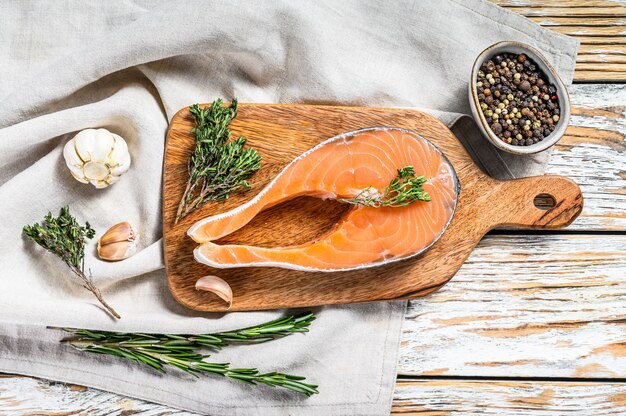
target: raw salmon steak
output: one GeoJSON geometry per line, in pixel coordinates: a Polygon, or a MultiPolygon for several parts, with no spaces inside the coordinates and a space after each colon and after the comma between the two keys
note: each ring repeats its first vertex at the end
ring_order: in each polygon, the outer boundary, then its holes
{"type": "Polygon", "coordinates": [[[344,133],[327,140],[301,155],[284,168],[267,186],[248,202],[230,211],[209,217],[195,223],[188,231],[188,235],[201,245],[194,250],[195,260],[217,268],[268,266],[308,271],[343,271],[376,266],[418,255],[435,243],[444,232],[453,217],[460,188],[459,181],[451,164],[439,149],[415,132],[391,127],[375,127],[344,133]],[[242,245],[220,245],[212,242],[245,226],[262,210],[298,196],[306,195],[329,199],[352,199],[366,189],[384,190],[404,166],[413,166],[417,175],[424,176],[427,180],[423,187],[430,197],[430,201],[417,201],[405,207],[377,207],[354,205],[329,232],[312,241],[299,245],[271,248],[242,245]]]}

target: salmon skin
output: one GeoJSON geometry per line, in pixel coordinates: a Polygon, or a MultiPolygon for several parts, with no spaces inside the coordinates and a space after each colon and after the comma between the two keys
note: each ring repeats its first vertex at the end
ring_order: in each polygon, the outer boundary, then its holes
{"type": "Polygon", "coordinates": [[[413,131],[391,127],[373,127],[344,133],[324,141],[292,161],[260,192],[246,203],[230,211],[205,218],[195,223],[188,231],[188,235],[200,245],[193,251],[196,261],[218,268],[249,267],[276,267],[306,271],[337,272],[378,266],[418,255],[433,245],[442,235],[453,217],[460,189],[458,178],[450,162],[436,146],[413,131]],[[298,196],[306,195],[329,199],[352,199],[368,187],[383,190],[396,175],[398,170],[410,164],[417,174],[428,179],[422,188],[431,196],[431,201],[417,201],[405,207],[373,207],[356,205],[346,213],[332,229],[315,240],[299,245],[271,248],[242,245],[219,245],[212,242],[231,233],[247,224],[262,210],[298,196]]]}

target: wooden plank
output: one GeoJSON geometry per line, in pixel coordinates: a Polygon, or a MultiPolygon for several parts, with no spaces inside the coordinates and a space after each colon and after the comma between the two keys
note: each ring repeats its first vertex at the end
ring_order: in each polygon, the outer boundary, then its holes
{"type": "Polygon", "coordinates": [[[596,8],[600,7],[605,8],[616,8],[620,9],[624,6],[624,2],[620,0],[540,0],[492,0],[498,5],[509,8],[511,7],[536,8],[544,9],[549,8],[567,8],[565,9],[589,7],[590,8],[596,8]]]}
{"type": "Polygon", "coordinates": [[[574,78],[575,81],[603,81],[605,82],[626,81],[626,71],[624,71],[622,66],[616,67],[612,64],[619,63],[623,63],[623,58],[626,57],[626,45],[621,43],[596,42],[588,44],[581,44],[580,46],[574,78]],[[596,55],[593,59],[593,65],[588,65],[590,60],[589,55],[596,55]]]}
{"type": "Polygon", "coordinates": [[[507,9],[527,17],[568,17],[591,18],[599,17],[604,18],[619,18],[626,17],[626,6],[606,7],[539,7],[535,8],[523,6],[506,6],[507,9]]]}
{"type": "Polygon", "coordinates": [[[440,416],[447,415],[467,415],[548,416],[577,415],[581,416],[620,415],[626,414],[626,384],[616,383],[605,383],[526,381],[491,381],[422,380],[418,381],[399,381],[396,388],[391,414],[400,415],[440,416]]]}
{"type": "Polygon", "coordinates": [[[598,59],[602,59],[603,56],[614,55],[622,56],[626,55],[626,46],[622,44],[608,45],[610,44],[580,44],[579,54],[588,55],[592,54],[599,55],[598,59]]]}
{"type": "Polygon", "coordinates": [[[596,73],[600,74],[611,73],[618,73],[626,75],[626,64],[622,63],[606,63],[603,65],[599,65],[595,63],[577,63],[576,67],[577,69],[586,73],[596,73]]]}
{"type": "Polygon", "coordinates": [[[618,0],[569,0],[565,1],[543,0],[491,0],[495,3],[512,11],[525,16],[576,17],[624,17],[626,16],[626,5],[622,2],[618,0]]]}
{"type": "Polygon", "coordinates": [[[454,278],[439,291],[425,298],[410,302],[404,325],[400,353],[399,374],[425,375],[505,377],[585,377],[626,378],[626,235],[490,235],[482,241],[454,278]]]}
{"type": "Polygon", "coordinates": [[[626,74],[622,72],[602,71],[580,71],[577,75],[579,80],[598,82],[617,81],[626,81],[626,74]]]}
{"type": "Polygon", "coordinates": [[[619,0],[573,0],[560,2],[548,0],[493,0],[497,4],[522,15],[545,27],[567,35],[576,37],[581,41],[580,54],[578,58],[574,79],[578,81],[626,81],[626,73],[622,61],[611,57],[615,55],[623,55],[626,45],[626,3],[619,0]],[[589,55],[596,55],[592,59],[589,55]],[[590,63],[594,65],[585,65],[590,63]]]}
{"type": "Polygon", "coordinates": [[[626,88],[620,85],[585,84],[587,85],[574,85],[569,89],[573,108],[570,126],[564,138],[554,148],[547,172],[567,176],[575,180],[582,189],[586,201],[580,217],[567,230],[609,230],[622,231],[626,229],[626,88]]]}
{"type": "Polygon", "coordinates": [[[588,45],[626,45],[626,37],[624,36],[576,36],[581,42],[581,44],[588,45]]]}
{"type": "Polygon", "coordinates": [[[623,64],[626,63],[626,55],[614,54],[605,54],[607,55],[599,54],[579,54],[577,62],[582,63],[599,63],[599,59],[606,63],[619,63],[623,64]]]}
{"type": "Polygon", "coordinates": [[[626,36],[626,29],[623,25],[607,26],[574,25],[556,25],[548,27],[549,29],[571,36],[590,36],[605,37],[626,36]]]}
{"type": "Polygon", "coordinates": [[[618,16],[602,17],[593,17],[592,19],[582,18],[578,16],[528,16],[529,20],[533,21],[541,25],[554,30],[553,26],[570,26],[605,27],[626,26],[626,18],[618,16]]]}
{"type": "Polygon", "coordinates": [[[195,415],[189,412],[176,410],[170,407],[152,403],[90,388],[27,377],[5,375],[0,377],[0,415],[7,416],[28,416],[41,415],[54,416],[85,415],[94,416],[123,415],[162,416],[169,415],[195,415]]]}
{"type": "MultiPolygon", "coordinates": [[[[393,398],[392,414],[405,415],[472,415],[479,414],[533,416],[559,416],[566,413],[573,415],[616,415],[626,413],[626,383],[562,382],[538,381],[497,381],[427,380],[398,380],[393,398]]],[[[14,376],[0,378],[0,414],[15,416],[39,415],[50,416],[87,414],[91,416],[120,415],[163,416],[196,414],[93,389],[25,377],[14,376]]]]}

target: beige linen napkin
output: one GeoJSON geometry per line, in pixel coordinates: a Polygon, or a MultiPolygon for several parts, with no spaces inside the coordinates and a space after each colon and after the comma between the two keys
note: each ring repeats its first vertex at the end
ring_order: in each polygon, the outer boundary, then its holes
{"type": "MultiPolygon", "coordinates": [[[[165,130],[174,112],[192,103],[237,96],[241,102],[307,103],[430,108],[449,123],[468,111],[466,93],[470,64],[482,49],[498,40],[513,39],[529,43],[542,50],[569,84],[572,78],[577,41],[543,29],[520,17],[483,1],[257,1],[134,1],[98,2],[64,1],[0,1],[0,310],[0,371],[32,375],[91,386],[212,415],[344,414],[375,415],[388,413],[395,381],[397,353],[405,302],[314,308],[319,317],[309,332],[260,345],[227,349],[211,357],[217,361],[303,375],[320,386],[320,395],[308,398],[268,387],[252,387],[212,376],[196,380],[173,369],[163,376],[143,367],[111,357],[81,354],[57,343],[62,334],[44,327],[48,325],[126,331],[183,332],[212,332],[259,323],[288,312],[280,311],[220,315],[195,313],[178,305],[167,291],[163,269],[160,217],[161,172],[165,130]],[[118,221],[128,220],[139,228],[141,252],[122,263],[104,263],[95,256],[95,241],[88,247],[86,260],[106,298],[124,318],[114,323],[95,303],[91,295],[70,279],[61,261],[22,238],[21,226],[39,221],[48,210],[56,211],[67,203],[80,221],[88,220],[99,234],[118,221]],[[105,127],[127,138],[133,165],[117,184],[102,191],[75,181],[63,163],[62,147],[80,128],[105,127]]],[[[490,150],[481,162],[494,174],[508,177],[542,169],[542,160],[515,159],[516,172],[503,172],[492,163],[499,156],[490,150]]],[[[457,133],[467,135],[479,149],[487,149],[470,124],[457,125],[457,133]]]]}

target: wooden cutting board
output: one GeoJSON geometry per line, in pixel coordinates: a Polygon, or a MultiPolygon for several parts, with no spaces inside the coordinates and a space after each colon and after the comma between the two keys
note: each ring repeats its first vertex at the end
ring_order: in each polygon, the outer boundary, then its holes
{"type": "MultiPolygon", "coordinates": [[[[263,158],[262,168],[251,178],[252,190],[247,193],[235,195],[223,203],[211,203],[174,224],[175,212],[187,181],[187,159],[193,148],[195,139],[190,131],[194,123],[186,107],[173,116],[167,136],[163,176],[163,219],[165,264],[169,288],[175,299],[187,307],[202,311],[226,311],[226,304],[211,293],[197,291],[194,286],[197,279],[212,273],[228,281],[235,293],[231,311],[270,309],[414,298],[433,292],[450,280],[485,233],[496,227],[553,229],[568,226],[582,211],[583,199],[580,189],[573,181],[564,177],[551,175],[506,181],[492,179],[481,171],[448,128],[432,116],[411,109],[398,109],[304,105],[274,105],[240,104],[238,116],[231,124],[234,136],[243,135],[263,158]],[[447,156],[457,172],[461,185],[457,210],[446,232],[434,246],[418,257],[374,268],[355,271],[326,273],[297,271],[275,268],[214,269],[195,262],[192,251],[198,245],[186,236],[186,231],[195,221],[236,207],[255,195],[293,159],[320,142],[345,131],[381,125],[405,128],[415,131],[438,146],[447,156]],[[554,205],[550,208],[535,207],[535,197],[543,194],[552,196],[554,205]]],[[[302,243],[313,239],[332,227],[347,209],[345,204],[308,197],[300,197],[262,212],[250,224],[217,242],[266,246],[283,246],[302,243]]]]}

